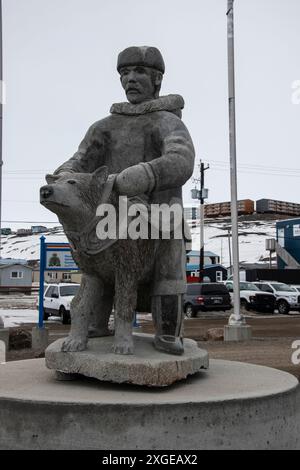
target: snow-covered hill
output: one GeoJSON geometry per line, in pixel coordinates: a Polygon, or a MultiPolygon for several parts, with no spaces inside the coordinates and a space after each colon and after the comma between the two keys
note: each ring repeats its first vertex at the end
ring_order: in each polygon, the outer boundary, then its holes
{"type": "MultiPolygon", "coordinates": [[[[36,235],[22,236],[10,235],[1,237],[1,258],[9,258],[31,260],[38,260],[40,257],[40,240],[41,234],[34,234],[36,235]]],[[[61,227],[58,227],[52,230],[43,234],[46,238],[46,241],[50,243],[64,243],[68,241],[61,227]]]]}
{"type": "MultiPolygon", "coordinates": [[[[275,238],[276,229],[275,231],[276,221],[272,220],[265,221],[261,220],[253,220],[249,221],[239,221],[239,254],[240,262],[251,263],[256,263],[260,261],[268,260],[269,253],[265,249],[265,240],[269,238],[275,238]]],[[[229,264],[229,248],[228,229],[231,229],[230,219],[224,219],[214,222],[207,220],[205,222],[204,234],[205,240],[205,250],[211,251],[217,254],[221,257],[221,263],[227,267],[229,264]]],[[[199,226],[191,230],[192,234],[192,244],[193,250],[199,250],[200,246],[200,239],[199,226]]]]}
{"type": "MultiPolygon", "coordinates": [[[[252,220],[250,221],[239,221],[239,231],[240,235],[239,239],[240,257],[241,262],[255,263],[269,256],[265,249],[265,239],[275,237],[275,220],[252,220]]],[[[2,248],[1,252],[2,258],[12,258],[32,260],[39,260],[40,235],[34,235],[19,237],[15,235],[6,236],[2,236],[2,248]]],[[[228,230],[231,228],[229,219],[220,219],[216,221],[208,220],[205,221],[205,249],[213,252],[217,254],[221,257],[222,264],[229,267],[228,230]]],[[[44,234],[47,242],[68,242],[62,229],[59,227],[44,234]]],[[[194,250],[199,250],[200,242],[199,227],[192,229],[193,247],[194,250]]]]}

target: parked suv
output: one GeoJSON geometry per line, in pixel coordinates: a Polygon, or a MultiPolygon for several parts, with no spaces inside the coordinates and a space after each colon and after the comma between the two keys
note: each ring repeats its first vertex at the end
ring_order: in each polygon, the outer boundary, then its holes
{"type": "Polygon", "coordinates": [[[223,311],[230,310],[232,306],[229,292],[225,285],[221,283],[193,283],[187,285],[187,291],[184,297],[184,311],[187,318],[196,317],[198,311],[221,310],[223,311]]]}
{"type": "Polygon", "coordinates": [[[300,286],[298,285],[289,285],[289,287],[290,287],[296,292],[300,294],[300,286]]]}
{"type": "Polygon", "coordinates": [[[259,281],[254,283],[259,289],[265,292],[269,292],[274,294],[276,298],[276,307],[280,314],[288,314],[290,310],[299,311],[300,309],[300,293],[299,295],[294,291],[295,290],[286,284],[274,281],[259,281]]]}
{"type": "MultiPolygon", "coordinates": [[[[276,300],[276,296],[271,293],[266,292],[262,293],[261,291],[254,283],[241,281],[240,284],[240,300],[241,306],[247,310],[253,310],[266,313],[274,313],[276,300]]],[[[224,283],[228,289],[231,294],[233,291],[233,281],[225,281],[224,283]]]]}
{"type": "Polygon", "coordinates": [[[44,320],[48,320],[49,316],[53,315],[56,316],[60,316],[62,319],[62,323],[66,324],[70,322],[70,305],[73,298],[77,292],[81,284],[60,283],[62,284],[49,284],[45,290],[44,295],[44,320]]]}

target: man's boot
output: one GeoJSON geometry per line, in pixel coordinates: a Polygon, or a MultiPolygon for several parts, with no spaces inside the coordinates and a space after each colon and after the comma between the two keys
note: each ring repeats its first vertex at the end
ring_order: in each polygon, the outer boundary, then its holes
{"type": "Polygon", "coordinates": [[[183,334],[182,330],[183,324],[183,295],[176,295],[154,296],[152,298],[152,312],[156,333],[154,341],[154,345],[156,349],[170,354],[179,355],[184,354],[183,339],[183,334]]]}

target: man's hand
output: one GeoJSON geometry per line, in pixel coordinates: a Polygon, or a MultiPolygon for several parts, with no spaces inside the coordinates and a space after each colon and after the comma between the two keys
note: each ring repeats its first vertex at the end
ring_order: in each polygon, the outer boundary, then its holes
{"type": "Polygon", "coordinates": [[[115,184],[115,188],[120,195],[125,195],[129,197],[145,193],[149,193],[154,189],[155,183],[155,177],[151,167],[148,163],[140,163],[124,170],[117,176],[115,184]]]}

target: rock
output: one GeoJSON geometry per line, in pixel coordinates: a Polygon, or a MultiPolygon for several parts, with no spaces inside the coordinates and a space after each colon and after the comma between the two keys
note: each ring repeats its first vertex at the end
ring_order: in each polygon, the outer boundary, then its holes
{"type": "Polygon", "coordinates": [[[209,364],[208,353],[198,347],[196,342],[190,339],[184,339],[185,352],[181,357],[157,351],[153,345],[154,336],[135,333],[134,338],[135,355],[117,355],[112,352],[113,337],[94,338],[89,340],[88,349],[81,352],[61,352],[63,338],[57,341],[49,346],[46,351],[46,366],[50,369],[67,374],[79,374],[105,381],[119,383],[125,383],[155,387],[165,387],[196,373],[203,369],[207,369],[209,364]]]}
{"type": "Polygon", "coordinates": [[[208,340],[207,336],[207,332],[203,333],[198,334],[196,340],[197,338],[197,342],[204,342],[208,340]]]}
{"type": "Polygon", "coordinates": [[[207,340],[210,341],[223,341],[224,339],[224,332],[223,328],[212,328],[207,330],[207,340]]]}
{"type": "Polygon", "coordinates": [[[29,348],[31,348],[32,342],[31,337],[31,333],[28,331],[23,329],[17,328],[13,328],[15,329],[10,329],[9,336],[9,349],[12,350],[19,350],[29,348]]]}
{"type": "Polygon", "coordinates": [[[37,358],[44,358],[45,356],[45,352],[43,351],[37,351],[34,353],[34,357],[37,358]]]}

